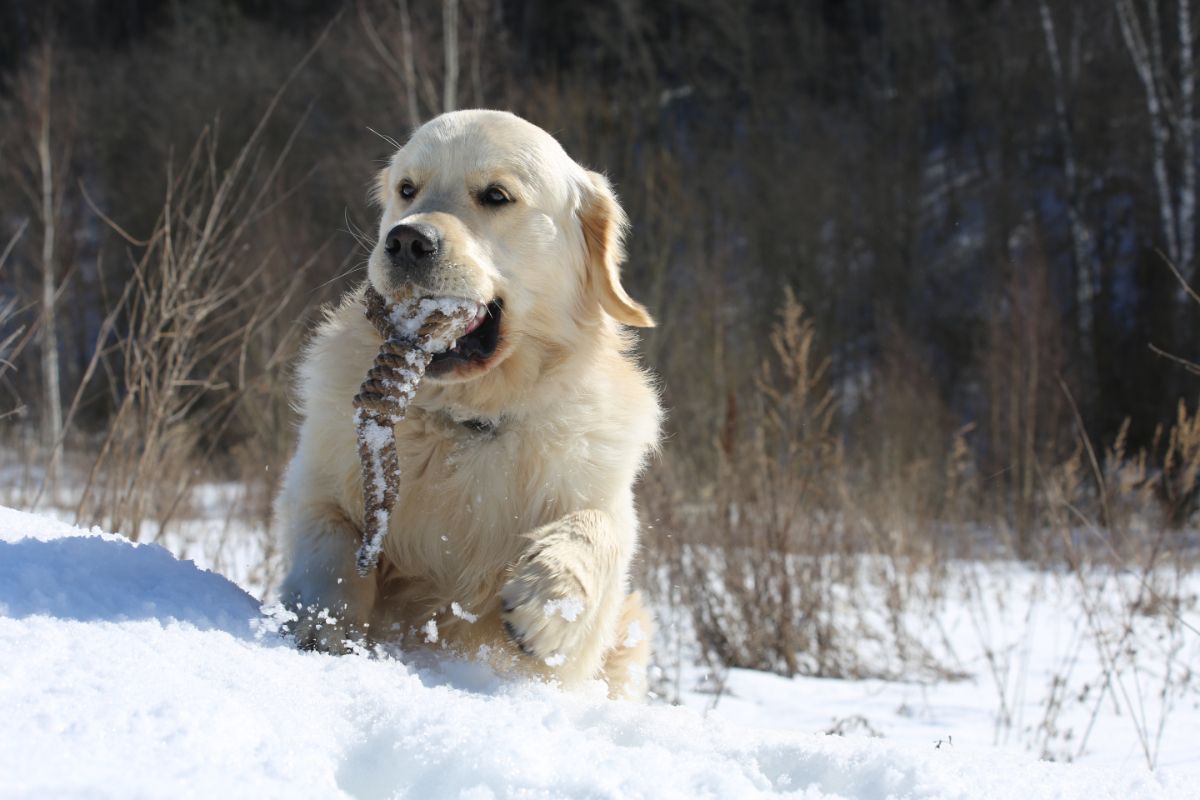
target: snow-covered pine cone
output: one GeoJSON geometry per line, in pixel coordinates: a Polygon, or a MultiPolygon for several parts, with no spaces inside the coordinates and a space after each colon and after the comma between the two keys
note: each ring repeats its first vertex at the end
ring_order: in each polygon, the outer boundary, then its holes
{"type": "Polygon", "coordinates": [[[354,400],[356,429],[362,470],[364,503],[363,540],[357,555],[357,570],[360,576],[367,576],[377,563],[398,491],[399,471],[395,443],[394,426],[402,420],[433,355],[448,349],[465,330],[477,313],[478,304],[453,298],[401,298],[391,306],[372,288],[368,286],[365,297],[366,315],[384,340],[374,363],[354,400]]]}

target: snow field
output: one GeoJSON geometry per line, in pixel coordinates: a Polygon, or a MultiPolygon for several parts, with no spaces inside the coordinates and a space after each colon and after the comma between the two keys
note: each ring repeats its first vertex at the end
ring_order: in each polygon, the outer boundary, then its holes
{"type": "Polygon", "coordinates": [[[259,615],[258,601],[230,582],[151,545],[141,545],[0,508],[0,728],[0,796],[7,797],[513,797],[995,797],[1130,798],[1185,797],[1183,788],[1136,766],[1084,767],[1037,762],[1027,755],[964,743],[953,748],[852,736],[825,736],[734,724],[680,708],[609,702],[600,686],[572,696],[544,684],[502,681],[482,665],[424,653],[337,657],[294,651],[259,615]]]}

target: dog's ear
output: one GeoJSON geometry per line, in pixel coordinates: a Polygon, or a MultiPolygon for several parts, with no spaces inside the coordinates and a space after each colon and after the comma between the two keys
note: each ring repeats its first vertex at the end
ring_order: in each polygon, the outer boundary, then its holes
{"type": "Polygon", "coordinates": [[[386,204],[390,188],[389,173],[390,175],[390,166],[382,169],[377,175],[370,188],[369,197],[372,204],[382,209],[386,204]]]}
{"type": "Polygon", "coordinates": [[[628,221],[607,179],[602,175],[588,171],[589,186],[584,187],[583,199],[579,214],[587,253],[587,290],[599,300],[601,307],[619,322],[636,327],[654,327],[655,323],[646,309],[627,294],[620,281],[620,267],[625,257],[623,240],[628,221]]]}

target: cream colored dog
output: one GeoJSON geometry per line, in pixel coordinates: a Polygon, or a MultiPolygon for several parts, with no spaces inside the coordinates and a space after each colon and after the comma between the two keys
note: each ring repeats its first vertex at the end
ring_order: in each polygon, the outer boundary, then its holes
{"type": "Polygon", "coordinates": [[[651,382],[629,353],[632,342],[624,326],[653,326],[652,318],[621,287],[619,271],[626,220],[606,179],[577,165],[548,133],[516,116],[496,111],[462,111],[441,116],[420,127],[378,178],[377,199],[382,208],[378,243],[369,259],[368,280],[386,298],[405,284],[427,294],[470,299],[486,311],[449,353],[435,357],[396,436],[402,478],[378,572],[364,579],[354,572],[363,504],[352,400],[379,350],[381,339],[363,315],[362,288],[329,313],[306,351],[299,374],[300,437],[275,508],[291,566],[281,595],[299,614],[294,633],[301,646],[339,652],[356,637],[434,643],[474,656],[481,654],[497,667],[550,675],[568,686],[602,676],[613,696],[636,697],[643,693],[650,621],[629,588],[629,567],[639,538],[632,486],[657,440],[661,412],[651,382]]]}

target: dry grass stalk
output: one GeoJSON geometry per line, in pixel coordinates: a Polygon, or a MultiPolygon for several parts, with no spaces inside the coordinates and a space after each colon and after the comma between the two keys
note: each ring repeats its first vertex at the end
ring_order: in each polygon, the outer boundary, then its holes
{"type": "Polygon", "coordinates": [[[217,124],[206,126],[180,167],[169,162],[164,203],[150,235],[137,241],[92,204],[93,210],[141,253],[132,262],[132,277],[102,323],[95,350],[70,407],[67,429],[96,374],[103,374],[112,388],[112,413],[76,505],[76,519],[101,522],[137,541],[149,521],[160,535],[182,509],[197,478],[203,474],[227,430],[246,404],[261,401],[263,377],[279,382],[278,374],[296,342],[291,335],[266,344],[265,335],[302,285],[301,277],[321,255],[319,250],[291,269],[267,268],[279,254],[259,246],[258,227],[277,202],[279,175],[300,125],[271,160],[263,159],[262,142],[266,127],[289,86],[324,41],[324,33],[295,67],[273,97],[246,142],[225,165],[218,154],[217,124]]]}
{"type": "MultiPolygon", "coordinates": [[[[285,152],[264,170],[257,155],[253,136],[227,169],[219,167],[215,131],[207,128],[177,174],[171,170],[163,210],[153,230],[133,268],[135,277],[108,317],[123,321],[119,334],[115,325],[106,325],[103,334],[114,337],[98,348],[88,374],[99,368],[118,371],[120,391],[113,399],[115,411],[78,502],[77,517],[102,520],[136,540],[146,520],[153,519],[160,530],[169,524],[209,455],[204,446],[220,439],[254,380],[246,369],[255,340],[288,305],[297,283],[263,286],[267,258],[255,249],[255,223],[267,204],[268,193],[285,152]]],[[[259,368],[270,368],[284,350],[279,350],[259,368]]]]}
{"type": "MultiPolygon", "coordinates": [[[[0,297],[0,385],[6,384],[6,376],[14,367],[15,360],[30,339],[31,333],[25,326],[14,324],[19,310],[19,299],[15,296],[7,298],[0,297]]],[[[3,269],[13,249],[27,227],[27,222],[20,226],[0,253],[0,270],[3,269]]],[[[13,391],[15,405],[9,409],[0,404],[0,420],[20,412],[23,408],[18,395],[13,391]]]]}
{"type": "Polygon", "coordinates": [[[836,395],[830,385],[827,359],[817,354],[815,327],[789,290],[770,336],[772,355],[761,364],[751,394],[727,404],[728,412],[714,436],[718,474],[711,491],[689,505],[684,492],[670,487],[681,482],[675,464],[666,465],[658,481],[646,488],[659,530],[673,530],[678,538],[650,537],[655,547],[650,574],[651,583],[665,575],[690,613],[702,656],[715,676],[734,666],[791,674],[854,677],[902,672],[910,666],[941,671],[907,629],[910,603],[930,594],[928,585],[913,578],[917,561],[905,550],[921,539],[883,504],[870,508],[854,500],[844,448],[833,424],[836,395]]]}

